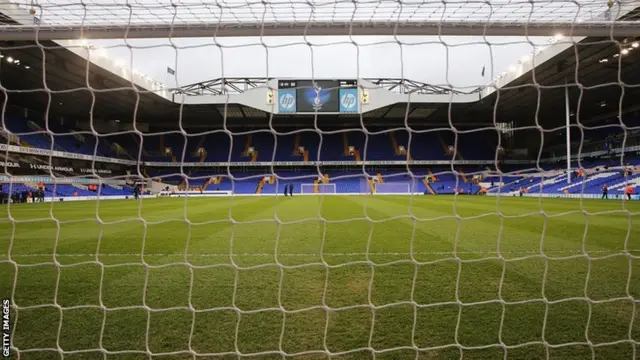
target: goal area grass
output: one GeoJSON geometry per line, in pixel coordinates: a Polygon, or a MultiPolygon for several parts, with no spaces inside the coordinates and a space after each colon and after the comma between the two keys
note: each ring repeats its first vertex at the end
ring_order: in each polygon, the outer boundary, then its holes
{"type": "Polygon", "coordinates": [[[234,359],[240,354],[262,359],[292,358],[297,359],[343,359],[438,359],[503,359],[536,359],[633,358],[640,336],[640,202],[462,196],[279,196],[273,197],[179,198],[40,204],[3,206],[0,213],[0,297],[13,299],[12,342],[23,360],[27,359],[83,359],[234,359]]]}

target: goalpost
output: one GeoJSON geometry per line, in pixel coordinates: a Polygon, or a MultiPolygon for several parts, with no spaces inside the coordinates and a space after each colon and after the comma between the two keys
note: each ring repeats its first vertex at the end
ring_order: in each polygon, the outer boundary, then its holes
{"type": "Polygon", "coordinates": [[[322,194],[336,194],[336,183],[329,183],[327,184],[301,184],[301,194],[305,195],[322,194]]]}
{"type": "MultiPolygon", "coordinates": [[[[544,211],[541,201],[535,213],[520,213],[502,201],[467,212],[459,210],[460,197],[398,199],[391,197],[309,198],[319,209],[298,209],[305,219],[289,217],[298,202],[276,197],[270,198],[160,199],[163,207],[150,215],[143,199],[125,220],[124,210],[98,201],[83,211],[93,229],[66,204],[51,204],[46,213],[12,204],[0,212],[0,300],[10,321],[3,329],[3,350],[19,358],[203,358],[352,358],[356,359],[481,358],[539,357],[570,358],[614,358],[621,349],[634,357],[639,349],[637,253],[626,242],[600,258],[586,247],[602,240],[580,233],[582,248],[565,257],[544,251],[548,240],[564,240],[566,229],[547,225],[557,214],[544,211]],[[510,254],[503,244],[526,233],[520,226],[529,219],[541,225],[531,254],[510,254]],[[615,285],[594,289],[592,283],[604,277],[601,264],[618,260],[624,264],[605,274],[616,279],[615,285]],[[572,265],[580,271],[567,290],[552,281],[572,265]],[[395,238],[407,244],[405,253],[387,249],[382,241],[395,238]],[[491,291],[468,279],[476,275],[494,276],[491,291]],[[420,252],[415,244],[424,240],[451,248],[420,252]],[[473,241],[482,232],[495,250],[484,252],[473,241]],[[348,204],[358,210],[336,220],[335,214],[348,204]],[[562,315],[585,315],[576,326],[562,315]],[[435,207],[439,217],[423,218],[429,207],[435,207]],[[478,298],[461,296],[462,286],[478,298]],[[522,314],[523,323],[504,320],[522,314]]],[[[393,165],[412,166],[422,144],[411,137],[425,132],[419,127],[440,115],[437,125],[454,135],[452,154],[434,164],[453,168],[459,151],[458,135],[475,131],[508,132],[497,125],[505,94],[535,88],[537,104],[527,128],[543,139],[556,134],[543,119],[555,111],[566,113],[567,144],[569,127],[591,128],[580,108],[569,109],[569,90],[582,93],[606,85],[624,92],[634,89],[620,74],[596,84],[574,83],[600,64],[622,68],[622,57],[639,52],[640,20],[624,17],[639,6],[637,1],[470,0],[408,1],[185,1],[9,0],[0,5],[4,21],[0,29],[3,101],[21,100],[20,107],[38,97],[47,125],[73,126],[73,134],[109,141],[123,137],[138,145],[128,158],[103,156],[110,151],[92,145],[91,164],[127,165],[133,174],[151,178],[154,169],[163,176],[183,178],[206,168],[257,193],[275,188],[242,173],[258,169],[272,176],[292,161],[277,163],[276,150],[300,160],[294,172],[321,170],[308,155],[291,154],[295,142],[306,148],[304,133],[318,137],[318,160],[327,155],[339,167],[368,176],[367,159],[380,119],[394,122],[382,132],[404,131],[409,136],[394,155],[389,138],[384,140],[393,165]],[[462,114],[452,105],[482,101],[495,107],[494,117],[475,115],[481,127],[469,130],[455,126],[462,114]],[[521,77],[564,51],[571,59],[551,66],[566,78],[564,85],[544,83],[557,75],[521,77]],[[611,45],[611,55],[586,63],[577,53],[586,36],[611,45]],[[331,126],[343,122],[363,139],[342,138],[334,155],[321,146],[326,138],[339,136],[331,126]],[[542,111],[540,103],[560,88],[566,91],[567,108],[542,111]],[[278,127],[299,113],[310,128],[281,131],[278,127]],[[172,129],[153,129],[155,117],[172,116],[172,129]],[[256,126],[230,130],[229,123],[251,119],[256,126]],[[292,75],[306,80],[306,92],[297,94],[292,75]],[[210,145],[207,136],[223,134],[230,142],[210,145]],[[274,143],[263,144],[251,137],[267,133],[274,143]],[[25,79],[9,90],[5,76],[25,79]],[[372,81],[381,72],[403,78],[372,81]],[[203,125],[212,118],[221,121],[215,129],[203,125]],[[256,74],[254,79],[231,78],[237,74],[256,74]],[[338,89],[328,95],[321,80],[338,89]],[[79,110],[75,102],[82,98],[90,105],[79,110]],[[350,155],[348,148],[359,141],[363,145],[350,155]],[[146,144],[153,144],[156,154],[146,154],[146,144]],[[192,118],[184,109],[199,105],[192,118]],[[166,141],[184,140],[170,150],[166,141]],[[170,103],[166,114],[158,104],[170,103]],[[406,101],[404,110],[391,106],[406,101]],[[410,78],[430,79],[430,85],[410,78]]],[[[0,153],[45,156],[51,167],[57,158],[79,161],[47,141],[47,154],[29,146],[10,145],[9,134],[0,153]]],[[[352,184],[355,194],[375,186],[376,194],[412,194],[424,173],[406,182],[352,184]]],[[[300,185],[301,195],[337,194],[336,183],[300,185]]],[[[22,128],[17,136],[55,136],[51,126],[37,130],[22,128]]],[[[580,217],[603,216],[580,203],[580,217]]],[[[0,175],[15,178],[3,155],[0,175]]],[[[4,128],[13,114],[1,113],[0,128],[4,128]]],[[[631,128],[620,120],[618,126],[626,132],[631,128]]],[[[629,217],[638,215],[625,207],[623,213],[629,217]]],[[[543,168],[538,154],[534,167],[543,168]]]]}

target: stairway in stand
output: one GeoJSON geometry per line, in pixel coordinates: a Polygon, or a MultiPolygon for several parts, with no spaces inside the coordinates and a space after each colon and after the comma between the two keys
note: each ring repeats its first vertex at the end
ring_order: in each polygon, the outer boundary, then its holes
{"type": "Polygon", "coordinates": [[[429,182],[427,177],[426,177],[422,179],[422,180],[426,187],[429,192],[433,195],[435,195],[435,192],[432,187],[430,183],[429,182]]]}
{"type": "Polygon", "coordinates": [[[301,150],[300,152],[301,137],[299,133],[296,136],[293,152],[294,157],[295,156],[302,156],[303,158],[303,162],[306,163],[308,162],[309,152],[305,147],[302,152],[301,150]]]}
{"type": "Polygon", "coordinates": [[[243,157],[250,157],[250,162],[257,162],[258,152],[255,148],[251,153],[252,143],[252,134],[248,134],[245,144],[245,148],[242,154],[243,157]]]}
{"type": "Polygon", "coordinates": [[[206,190],[209,185],[213,184],[217,185],[221,183],[223,178],[222,176],[214,176],[216,177],[212,177],[205,182],[203,186],[203,191],[206,190]]]}
{"type": "Polygon", "coordinates": [[[260,194],[263,188],[264,184],[264,179],[261,179],[258,184],[255,192],[256,194],[260,194]]]}
{"type": "Polygon", "coordinates": [[[355,161],[360,162],[361,160],[361,155],[359,150],[354,147],[353,154],[350,153],[350,146],[348,141],[348,137],[347,133],[343,133],[344,156],[353,156],[355,161]]]}
{"type": "Polygon", "coordinates": [[[438,179],[437,178],[431,170],[429,168],[428,173],[428,175],[431,183],[433,183],[437,182],[438,179]]]}
{"type": "Polygon", "coordinates": [[[463,170],[462,169],[457,172],[459,172],[462,179],[464,183],[467,183],[468,182],[468,178],[465,174],[463,170]]]}
{"type": "Polygon", "coordinates": [[[204,143],[206,139],[207,135],[203,135],[199,140],[196,147],[196,151],[203,146],[204,143]]]}
{"type": "MultiPolygon", "coordinates": [[[[438,138],[445,153],[445,154],[452,155],[455,153],[453,151],[452,153],[449,149],[450,146],[447,144],[440,134],[437,134],[438,138]]],[[[455,159],[460,160],[464,160],[464,158],[461,153],[459,147],[454,149],[456,155],[455,159]]]]}
{"type": "Polygon", "coordinates": [[[361,160],[360,151],[357,149],[355,149],[354,152],[355,161],[358,162],[362,161],[361,160]]]}
{"type": "Polygon", "coordinates": [[[246,157],[247,155],[248,157],[249,148],[251,147],[252,143],[252,134],[248,134],[245,143],[245,148],[242,155],[246,157]]]}
{"type": "Polygon", "coordinates": [[[402,155],[399,148],[394,131],[391,131],[390,133],[390,137],[392,144],[392,146],[394,150],[394,154],[398,156],[401,155],[402,155]]]}
{"type": "Polygon", "coordinates": [[[294,145],[293,154],[295,155],[299,155],[300,139],[301,137],[299,133],[296,133],[295,141],[294,145]]]}
{"type": "Polygon", "coordinates": [[[343,144],[344,148],[343,152],[344,156],[348,156],[350,155],[349,152],[348,137],[347,133],[343,133],[342,135],[343,139],[343,144]]]}

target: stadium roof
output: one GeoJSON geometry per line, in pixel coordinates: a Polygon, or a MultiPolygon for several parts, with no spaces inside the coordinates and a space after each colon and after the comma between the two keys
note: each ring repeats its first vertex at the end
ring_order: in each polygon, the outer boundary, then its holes
{"type": "MultiPolygon", "coordinates": [[[[624,110],[640,104],[640,92],[635,85],[640,83],[639,50],[633,47],[636,38],[616,38],[617,43],[608,38],[583,38],[574,46],[570,38],[553,44],[529,60],[519,64],[519,68],[502,74],[494,83],[498,91],[491,87],[459,97],[450,93],[436,93],[443,88],[409,80],[389,79],[369,79],[371,83],[379,82],[393,91],[403,93],[411,103],[402,102],[385,106],[362,114],[369,125],[380,121],[402,121],[407,113],[410,123],[449,126],[450,119],[454,125],[517,121],[521,125],[534,125],[537,120],[541,126],[554,126],[564,122],[564,83],[581,83],[582,91],[573,85],[571,92],[572,104],[580,103],[579,115],[582,122],[601,115],[618,111],[618,104],[622,103],[624,110]],[[433,101],[420,101],[421,94],[426,96],[433,101]],[[429,90],[435,98],[425,94],[429,90]]],[[[244,91],[244,88],[233,88],[235,82],[251,87],[257,79],[216,79],[210,83],[220,85],[223,92],[216,101],[200,104],[196,97],[189,97],[190,105],[181,105],[182,99],[174,99],[178,103],[172,103],[166,89],[152,87],[133,74],[117,75],[105,64],[93,58],[87,67],[86,49],[67,49],[60,46],[63,42],[41,41],[43,48],[32,42],[0,41],[4,56],[20,59],[22,65],[0,72],[0,80],[8,95],[10,103],[24,107],[45,110],[49,109],[50,115],[86,119],[92,109],[96,121],[120,120],[124,125],[135,117],[138,123],[176,128],[180,119],[184,127],[211,126],[224,120],[243,120],[241,124],[259,125],[267,123],[271,117],[267,112],[228,101],[227,96],[244,91]],[[132,79],[138,91],[132,90],[132,79]]],[[[273,121],[289,125],[309,124],[307,119],[314,116],[288,115],[277,115],[273,121]]],[[[344,115],[324,116],[329,123],[333,118],[336,124],[359,124],[359,115],[344,115]]],[[[632,9],[624,18],[637,18],[638,9],[632,9]]],[[[182,93],[201,84],[196,84],[181,88],[182,93]]]]}
{"type": "MultiPolygon", "coordinates": [[[[264,1],[226,0],[209,4],[196,0],[184,0],[177,2],[162,0],[143,0],[128,2],[87,0],[80,2],[76,0],[45,1],[3,8],[4,13],[25,27],[39,28],[38,37],[42,40],[68,39],[81,37],[106,39],[127,37],[132,38],[222,36],[302,36],[325,35],[452,35],[463,36],[474,35],[543,36],[561,29],[568,34],[570,28],[575,36],[595,35],[596,31],[610,30],[600,17],[607,8],[607,3],[599,0],[558,1],[495,0],[489,1],[417,1],[362,0],[350,2],[336,1],[279,0],[264,1]],[[33,26],[33,14],[38,17],[38,26],[33,26]]],[[[0,28],[5,39],[20,40],[33,40],[34,31],[16,28],[0,28]]],[[[618,21],[616,28],[620,36],[632,36],[636,30],[634,25],[618,21]]],[[[617,5],[612,10],[616,15],[617,5]]]]}
{"type": "MultiPolygon", "coordinates": [[[[88,72],[85,60],[64,49],[51,49],[46,52],[44,72],[41,49],[31,44],[14,44],[0,43],[2,47],[14,47],[5,55],[20,59],[31,68],[18,67],[0,74],[0,82],[7,89],[10,103],[24,107],[45,110],[49,107],[51,114],[86,119],[93,105],[94,119],[130,121],[135,115],[139,122],[176,127],[180,112],[184,126],[207,125],[222,121],[225,110],[225,104],[185,105],[181,106],[153,93],[132,91],[130,82],[98,66],[90,65],[88,72]],[[87,73],[93,91],[87,90],[87,73]],[[43,74],[49,91],[44,90],[43,74]]],[[[544,63],[518,77],[499,90],[486,95],[482,100],[466,103],[452,103],[451,116],[454,124],[469,122],[488,123],[493,121],[494,106],[497,102],[496,113],[498,122],[518,121],[532,125],[535,113],[539,107],[538,119],[543,124],[561,124],[564,116],[564,82],[574,83],[576,77],[583,87],[581,102],[581,117],[583,121],[600,114],[617,111],[620,100],[626,109],[640,104],[640,61],[640,49],[631,51],[625,55],[613,57],[621,52],[617,46],[606,39],[594,39],[583,40],[578,46],[568,48],[544,63]],[[576,71],[576,58],[580,64],[576,71]]],[[[410,103],[408,112],[410,121],[428,122],[434,124],[449,125],[449,95],[441,95],[446,102],[410,103]]],[[[269,120],[269,114],[246,106],[230,103],[226,108],[227,120],[241,119],[255,125],[269,120]]],[[[407,103],[398,103],[363,114],[366,119],[403,120],[407,111],[407,103]]],[[[401,90],[399,79],[377,79],[382,83],[386,83],[391,91],[421,91],[421,85],[428,89],[428,85],[405,82],[401,90]]],[[[305,122],[302,115],[277,115],[288,124],[293,124],[293,118],[305,122]]],[[[351,120],[360,122],[358,115],[340,115],[341,123],[351,120]]],[[[245,79],[219,79],[212,82],[231,84],[238,81],[245,83],[245,79]]],[[[578,101],[579,91],[574,85],[571,90],[572,104],[578,101]]],[[[629,41],[624,45],[630,47],[633,42],[629,41]]],[[[252,79],[246,79],[248,85],[252,79]]]]}

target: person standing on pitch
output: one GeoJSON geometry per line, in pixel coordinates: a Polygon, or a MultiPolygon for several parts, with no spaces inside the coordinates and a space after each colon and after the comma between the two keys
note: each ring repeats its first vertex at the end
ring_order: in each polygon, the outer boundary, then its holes
{"type": "Polygon", "coordinates": [[[284,195],[286,198],[288,191],[288,186],[289,185],[285,184],[284,189],[284,195]]]}
{"type": "Polygon", "coordinates": [[[627,186],[625,190],[626,195],[628,200],[631,200],[631,197],[634,192],[634,186],[630,184],[627,184],[627,186]]]}
{"type": "Polygon", "coordinates": [[[294,187],[292,183],[290,183],[289,186],[289,196],[291,196],[292,198],[293,194],[293,189],[294,187]]]}
{"type": "Polygon", "coordinates": [[[602,199],[608,199],[608,188],[606,184],[604,184],[602,188],[602,199]]]}

